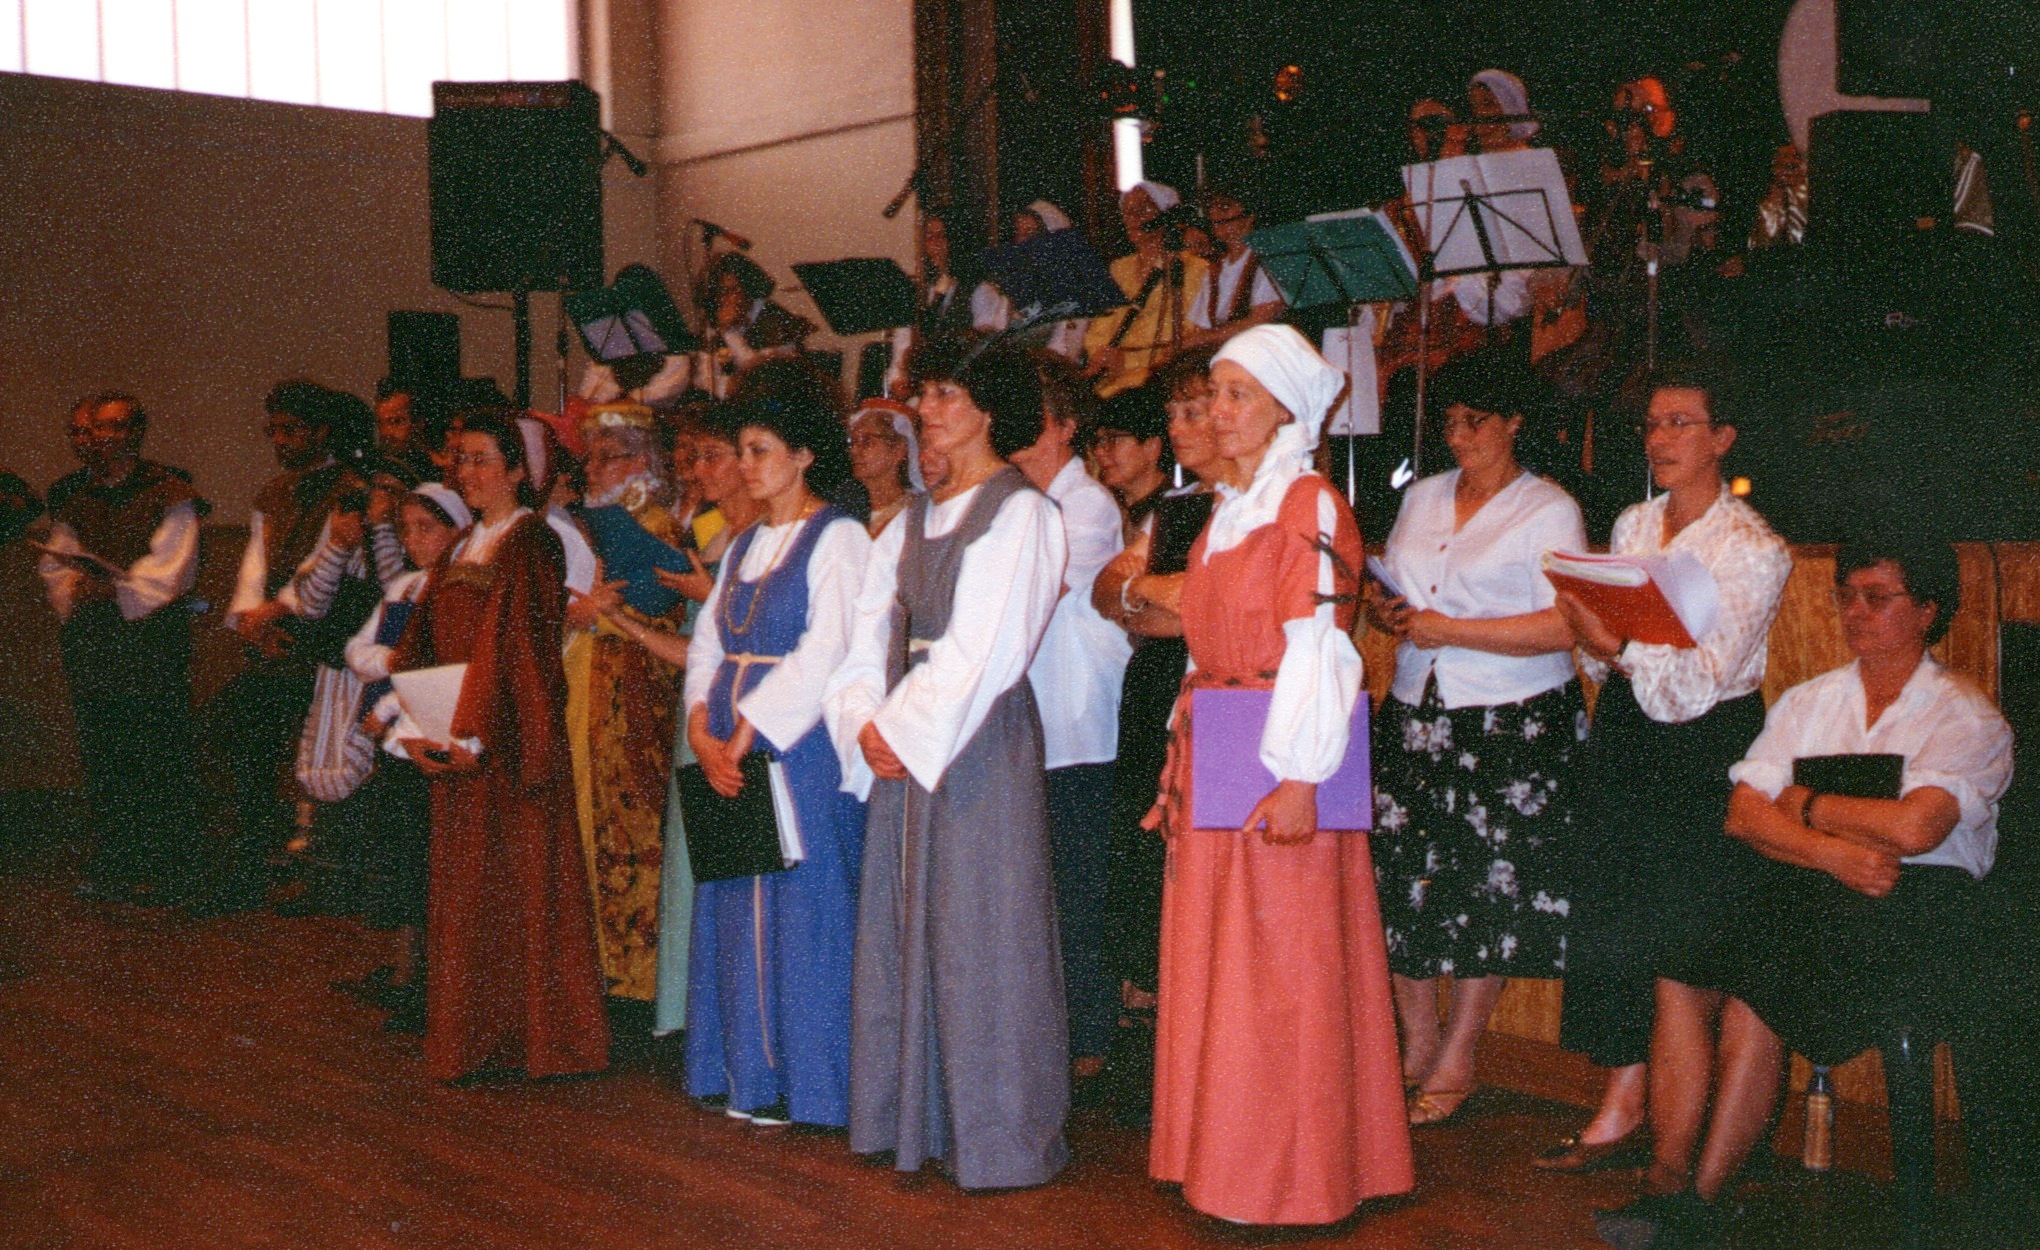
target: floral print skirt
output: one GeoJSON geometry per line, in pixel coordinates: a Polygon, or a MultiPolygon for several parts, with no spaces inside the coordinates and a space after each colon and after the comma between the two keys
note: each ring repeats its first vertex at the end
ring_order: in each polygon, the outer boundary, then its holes
{"type": "Polygon", "coordinates": [[[1373,759],[1376,815],[1371,839],[1391,971],[1405,977],[1556,976],[1564,970],[1567,901],[1565,843],[1572,822],[1574,753],[1586,739],[1588,719],[1577,681],[1513,704],[1445,709],[1432,680],[1417,708],[1389,698],[1375,722],[1373,759]]]}

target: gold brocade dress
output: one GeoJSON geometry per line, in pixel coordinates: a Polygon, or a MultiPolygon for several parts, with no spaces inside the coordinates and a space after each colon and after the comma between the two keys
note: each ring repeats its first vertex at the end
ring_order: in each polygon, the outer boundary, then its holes
{"type": "MultiPolygon", "coordinates": [[[[679,671],[605,623],[592,633],[577,633],[568,642],[566,664],[570,690],[569,727],[573,745],[576,796],[596,913],[600,960],[612,996],[648,1001],[655,997],[662,839],[679,692],[679,671]]],[[[670,511],[647,498],[626,497],[622,504],[651,536],[678,547],[681,531],[670,511]]],[[[685,600],[669,614],[653,618],[626,607],[625,613],[649,629],[678,633],[685,600]]]]}

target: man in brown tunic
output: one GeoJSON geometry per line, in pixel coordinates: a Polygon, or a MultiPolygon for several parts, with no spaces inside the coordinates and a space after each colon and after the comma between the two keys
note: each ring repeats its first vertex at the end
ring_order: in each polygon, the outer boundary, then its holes
{"type": "Polygon", "coordinates": [[[40,569],[62,628],[59,644],[75,711],[89,814],[98,840],[80,893],[99,900],[171,906],[189,897],[195,867],[196,787],[190,707],[191,591],[196,580],[200,518],[208,509],[184,473],[140,458],[148,416],[133,396],[110,392],[80,402],[70,418],[71,443],[84,467],[54,484],[50,491],[51,536],[40,569]]]}

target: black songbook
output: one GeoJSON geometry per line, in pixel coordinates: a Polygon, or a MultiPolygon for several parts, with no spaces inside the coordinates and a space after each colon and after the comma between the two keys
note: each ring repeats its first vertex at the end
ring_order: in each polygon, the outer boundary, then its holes
{"type": "Polygon", "coordinates": [[[918,296],[914,284],[897,262],[889,258],[850,258],[835,261],[794,264],[793,269],[835,335],[845,338],[914,324],[918,296]]]}
{"type": "Polygon", "coordinates": [[[1040,318],[1049,321],[1096,316],[1129,303],[1111,275],[1109,267],[1080,231],[1068,229],[1044,233],[1026,242],[1002,245],[984,253],[984,264],[994,282],[1009,300],[1016,320],[1040,318]]]}
{"type": "Polygon", "coordinates": [[[786,866],[776,821],[766,753],[753,751],[738,761],[745,782],[735,798],[725,798],[711,787],[700,763],[685,765],[676,774],[692,876],[697,883],[755,876],[784,870],[786,866]]]}
{"type": "Polygon", "coordinates": [[[1863,753],[1800,757],[1793,761],[1793,783],[1820,793],[1856,798],[1896,800],[1901,797],[1904,758],[1901,754],[1863,753]]]}

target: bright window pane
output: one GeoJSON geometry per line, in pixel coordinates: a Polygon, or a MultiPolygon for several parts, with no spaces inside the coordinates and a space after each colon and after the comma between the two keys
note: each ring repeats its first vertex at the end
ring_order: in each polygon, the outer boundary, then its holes
{"type": "Polygon", "coordinates": [[[25,68],[21,43],[22,27],[21,0],[0,0],[0,72],[22,72],[25,68]]]}
{"type": "Polygon", "coordinates": [[[175,40],[172,0],[100,0],[104,81],[172,90],[177,86],[175,40]]]}
{"type": "Polygon", "coordinates": [[[175,0],[178,87],[183,90],[239,97],[248,96],[247,14],[243,0],[175,0]]]}
{"type": "Polygon", "coordinates": [[[98,80],[101,75],[97,4],[78,0],[25,0],[24,36],[26,69],[30,73],[61,77],[98,80]]]}
{"type": "Polygon", "coordinates": [[[502,81],[510,78],[508,39],[505,17],[505,0],[447,0],[448,60],[448,79],[463,81],[502,81]]]}
{"type": "Polygon", "coordinates": [[[384,57],[387,111],[412,116],[430,116],[432,110],[431,83],[448,77],[445,0],[384,0],[384,57]]]}
{"type": "Polygon", "coordinates": [[[574,33],[570,7],[557,0],[507,0],[510,76],[514,79],[528,81],[557,81],[574,77],[572,54],[574,33]]]}
{"type": "Polygon", "coordinates": [[[380,112],[384,106],[381,27],[382,19],[380,0],[317,0],[317,42],[319,103],[327,106],[380,112]]]}
{"type": "Polygon", "coordinates": [[[317,74],[315,0],[247,0],[250,83],[249,94],[252,98],[290,103],[315,104],[319,102],[317,74]]]}

